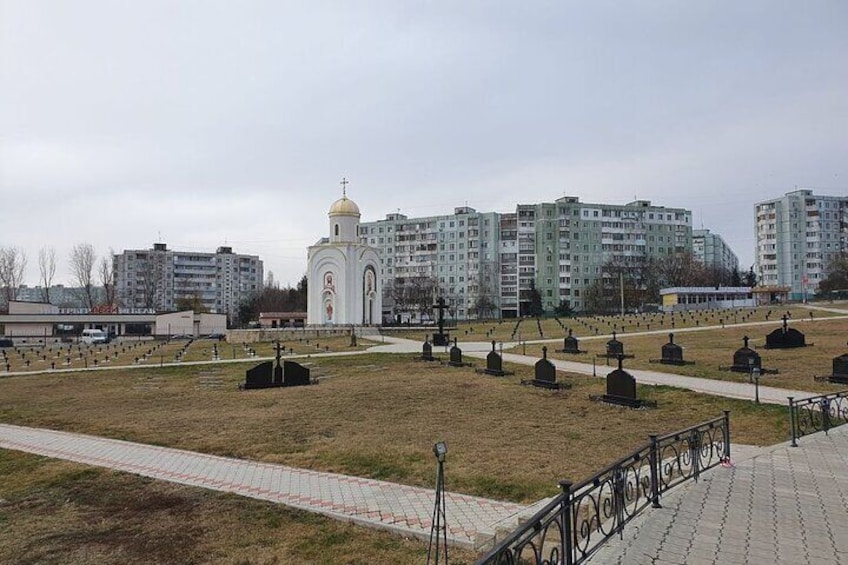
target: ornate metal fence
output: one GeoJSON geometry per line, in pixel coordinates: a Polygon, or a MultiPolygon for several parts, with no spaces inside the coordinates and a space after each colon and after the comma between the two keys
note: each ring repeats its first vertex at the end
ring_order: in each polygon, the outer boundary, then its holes
{"type": "Polygon", "coordinates": [[[827,431],[832,428],[848,422],[848,391],[839,392],[811,397],[795,401],[793,397],[788,397],[790,410],[790,424],[792,436],[792,446],[797,447],[797,439],[802,436],[821,431],[827,431]]]}
{"type": "Polygon", "coordinates": [[[568,481],[560,481],[561,493],[519,528],[478,561],[476,565],[578,565],[590,557],[603,543],[616,534],[621,535],[625,525],[648,505],[658,507],[662,493],[685,480],[696,479],[703,470],[716,466],[730,457],[729,411],[725,411],[722,417],[664,436],[651,435],[648,443],[582,483],[575,485],[568,481]]]}

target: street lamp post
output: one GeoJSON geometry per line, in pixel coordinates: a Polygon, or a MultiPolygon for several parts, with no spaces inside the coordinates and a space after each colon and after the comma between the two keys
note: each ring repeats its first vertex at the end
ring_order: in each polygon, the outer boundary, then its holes
{"type": "Polygon", "coordinates": [[[434,565],[439,565],[440,559],[440,544],[442,545],[444,556],[444,564],[448,565],[447,529],[446,520],[446,508],[444,494],[444,464],[447,448],[445,441],[438,441],[433,447],[433,452],[438,462],[435,500],[427,558],[427,564],[431,564],[431,555],[435,555],[434,565]],[[435,538],[435,553],[432,552],[434,540],[435,538]]]}

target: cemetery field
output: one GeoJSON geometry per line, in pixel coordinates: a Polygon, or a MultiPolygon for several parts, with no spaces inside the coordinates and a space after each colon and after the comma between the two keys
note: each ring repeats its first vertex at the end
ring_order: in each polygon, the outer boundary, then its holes
{"type": "Polygon", "coordinates": [[[247,391],[236,390],[244,378],[245,365],[187,366],[24,376],[0,378],[0,422],[71,431],[365,477],[432,488],[435,468],[431,447],[437,439],[448,442],[447,489],[468,494],[527,503],[555,494],[558,479],[583,480],[645,442],[649,433],[665,433],[720,416],[723,409],[731,410],[732,442],[767,446],[788,439],[788,409],[714,397],[666,387],[639,386],[639,394],[658,403],[657,410],[630,410],[589,401],[589,394],[602,394],[605,381],[593,377],[557,375],[573,383],[573,389],[558,392],[519,385],[520,380],[532,378],[532,367],[510,367],[518,374],[503,378],[481,375],[468,368],[461,369],[413,360],[411,355],[366,354],[354,357],[312,358],[313,376],[321,374],[319,385],[247,391]]]}
{"type": "MultiPolygon", "coordinates": [[[[423,563],[426,558],[426,544],[389,533],[361,527],[263,501],[141,477],[13,451],[0,450],[0,557],[6,563],[118,564],[125,565],[148,563],[291,563],[368,565],[378,563],[423,563]]],[[[474,555],[451,547],[451,562],[471,564],[474,555]]]]}
{"type": "MultiPolygon", "coordinates": [[[[535,319],[529,318],[464,322],[459,322],[451,333],[451,338],[456,337],[461,341],[489,341],[493,339],[502,342],[563,338],[567,335],[567,329],[571,328],[576,336],[608,335],[615,331],[628,333],[659,330],[670,331],[681,328],[749,322],[774,322],[779,325],[783,313],[790,313],[790,323],[796,320],[810,319],[810,309],[797,305],[780,307],[742,308],[734,310],[701,311],[671,315],[658,313],[628,314],[624,316],[590,316],[550,318],[535,319]]],[[[383,330],[384,334],[423,342],[426,336],[438,331],[435,326],[427,331],[390,328],[383,330]]],[[[817,310],[813,312],[813,319],[836,317],[839,313],[817,310]]],[[[842,308],[846,305],[837,303],[836,307],[842,308]]]]}
{"type": "MultiPolygon", "coordinates": [[[[845,390],[848,386],[816,381],[812,377],[832,374],[832,359],[847,352],[848,319],[816,319],[812,322],[808,319],[791,321],[789,326],[804,333],[808,347],[789,349],[765,349],[765,335],[782,326],[782,321],[771,322],[767,325],[752,327],[732,327],[692,332],[675,332],[674,342],[683,348],[683,358],[688,361],[696,361],[694,365],[675,366],[649,362],[661,358],[661,346],[668,342],[668,334],[642,335],[619,334],[617,338],[623,343],[625,354],[634,354],[636,358],[624,360],[624,368],[642,369],[705,378],[743,382],[748,382],[749,374],[723,371],[718,368],[732,365],[734,352],[743,346],[743,336],[750,336],[749,346],[761,356],[763,368],[779,370],[778,374],[761,375],[760,384],[770,386],[825,393],[845,390]]],[[[548,343],[548,355],[554,358],[590,364],[597,354],[605,353],[607,338],[601,339],[580,339],[580,349],[589,352],[580,356],[553,352],[563,347],[562,340],[555,344],[548,343]]],[[[526,344],[527,355],[541,356],[541,344],[526,344]]],[[[595,358],[599,375],[608,372],[605,358],[595,358]]],[[[521,346],[512,349],[513,352],[522,352],[525,348],[521,346]]],[[[610,369],[618,362],[609,359],[610,369]]]]}
{"type": "MultiPolygon", "coordinates": [[[[275,353],[275,342],[260,342],[247,344],[233,343],[212,339],[178,340],[168,340],[118,341],[103,345],[67,344],[54,344],[46,346],[35,344],[5,349],[5,357],[0,352],[0,377],[6,372],[33,371],[126,365],[171,363],[214,360],[216,352],[219,360],[248,359],[255,357],[273,357],[275,353]]],[[[364,350],[376,343],[358,337],[358,346],[351,346],[349,336],[282,340],[279,345],[285,349],[285,353],[303,355],[318,353],[364,350]]]]}

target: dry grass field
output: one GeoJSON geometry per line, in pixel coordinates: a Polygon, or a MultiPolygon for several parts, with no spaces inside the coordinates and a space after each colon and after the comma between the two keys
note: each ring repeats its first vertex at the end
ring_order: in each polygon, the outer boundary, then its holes
{"type": "Polygon", "coordinates": [[[444,438],[450,446],[448,485],[454,491],[527,503],[555,493],[558,479],[581,480],[645,441],[647,434],[668,432],[719,416],[724,408],[732,410],[733,441],[764,445],[787,439],[787,411],[781,407],[760,406],[660,387],[642,387],[641,394],[660,403],[657,410],[629,410],[591,402],[587,396],[603,391],[603,380],[572,376],[573,390],[554,392],[519,386],[520,379],[530,377],[531,367],[516,367],[515,377],[495,378],[399,356],[371,354],[349,358],[313,358],[314,367],[326,375],[317,386],[238,392],[246,367],[228,365],[9,377],[0,380],[0,421],[79,432],[225,455],[432,487],[433,463],[430,450],[434,441],[444,438]]]}
{"type": "MultiPolygon", "coordinates": [[[[176,563],[256,564],[355,565],[422,563],[426,560],[426,543],[334,520],[271,503],[122,473],[0,449],[0,562],[21,565],[69,564],[130,565],[176,563]]],[[[451,548],[451,563],[471,564],[474,557],[469,552],[451,548]]]]}

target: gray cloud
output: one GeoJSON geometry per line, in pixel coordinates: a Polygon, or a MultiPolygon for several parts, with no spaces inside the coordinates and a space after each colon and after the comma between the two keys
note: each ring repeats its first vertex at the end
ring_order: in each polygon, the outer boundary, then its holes
{"type": "Polygon", "coordinates": [[[239,251],[260,254],[279,280],[294,283],[305,268],[305,247],[326,233],[326,210],[338,193],[339,176],[351,178],[350,193],[370,221],[398,209],[412,215],[444,214],[465,203],[482,210],[510,211],[519,202],[549,201],[568,193],[586,201],[625,202],[635,197],[692,209],[696,222],[724,235],[747,266],[753,259],[752,204],[804,185],[826,194],[846,194],[848,136],[847,5],[842,1],[714,3],[528,2],[148,2],[0,0],[0,188],[4,214],[0,245],[24,245],[31,259],[29,282],[36,283],[35,257],[40,246],[53,245],[64,258],[75,241],[91,241],[99,250],[148,247],[160,234],[172,246],[211,250],[227,241],[239,251]]]}

